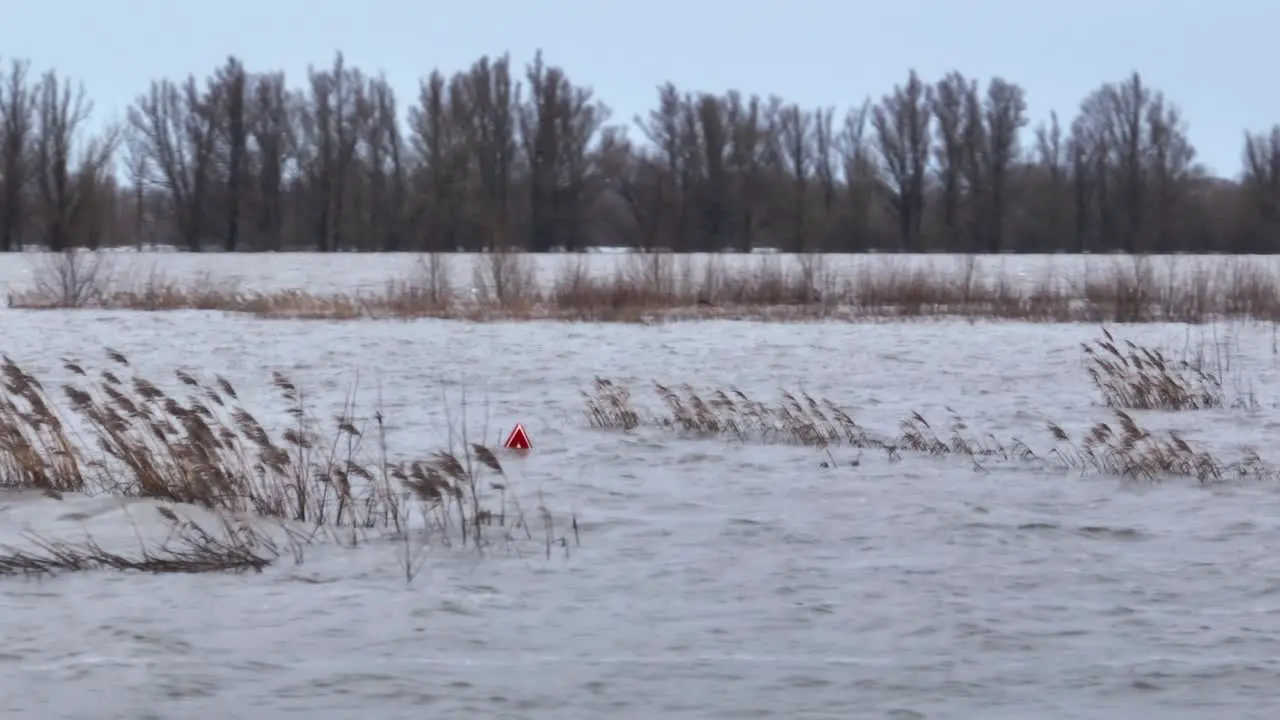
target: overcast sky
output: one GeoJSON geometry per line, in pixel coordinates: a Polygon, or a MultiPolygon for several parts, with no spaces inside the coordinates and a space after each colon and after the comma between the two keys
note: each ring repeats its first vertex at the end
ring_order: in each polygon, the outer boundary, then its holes
{"type": "Polygon", "coordinates": [[[1038,3],[1030,0],[924,0],[874,3],[861,0],[630,0],[462,0],[450,3],[396,0],[220,0],[216,4],[170,0],[60,1],[0,0],[0,57],[23,57],[83,80],[102,118],[119,112],[155,77],[205,76],[230,53],[241,57],[251,69],[282,69],[299,80],[309,64],[327,65],[337,49],[365,71],[385,71],[406,100],[416,94],[416,81],[436,66],[448,72],[464,68],[481,55],[509,52],[521,66],[541,47],[548,61],[563,66],[574,81],[592,86],[625,122],[652,106],[656,85],[669,79],[690,90],[775,93],[806,105],[852,106],[868,95],[878,99],[914,67],[929,81],[954,68],[980,80],[998,75],[1025,86],[1033,123],[1054,110],[1069,117],[1089,90],[1136,70],[1183,108],[1202,161],[1220,175],[1238,172],[1243,130],[1280,124],[1280,41],[1280,4],[1271,0],[1083,0],[1038,3]]]}

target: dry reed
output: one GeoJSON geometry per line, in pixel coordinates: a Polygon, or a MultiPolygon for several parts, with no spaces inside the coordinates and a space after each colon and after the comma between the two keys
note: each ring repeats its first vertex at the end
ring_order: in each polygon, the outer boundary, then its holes
{"type": "Polygon", "coordinates": [[[1246,450],[1241,460],[1234,463],[1223,463],[1206,451],[1194,449],[1176,433],[1171,431],[1159,436],[1150,433],[1139,426],[1132,416],[1120,410],[1113,410],[1117,431],[1105,422],[1097,423],[1086,433],[1082,442],[1076,444],[1062,428],[1051,422],[1048,426],[1050,433],[1062,446],[1054,448],[1053,453],[1065,467],[1091,467],[1102,473],[1152,481],[1164,476],[1195,478],[1203,484],[1218,483],[1229,477],[1276,478],[1276,470],[1264,463],[1254,450],[1246,450]]]}
{"type": "Polygon", "coordinates": [[[528,256],[504,253],[460,257],[475,258],[469,288],[458,287],[450,272],[454,255],[423,254],[412,271],[387,282],[380,291],[318,292],[302,289],[248,291],[232,283],[219,284],[207,276],[186,283],[153,273],[139,281],[100,280],[79,252],[52,262],[31,288],[11,291],[9,305],[25,309],[90,308],[133,310],[219,310],[272,318],[328,319],[395,318],[453,318],[476,321],[522,319],[640,322],[717,318],[783,321],[829,319],[852,320],[921,318],[951,316],[1043,322],[1073,321],[1119,323],[1165,321],[1200,323],[1228,317],[1280,322],[1280,273],[1241,261],[1198,265],[1181,272],[1158,273],[1152,258],[1102,258],[1079,278],[1062,278],[1048,272],[1036,279],[978,272],[975,257],[961,258],[953,268],[914,265],[886,256],[845,272],[836,271],[823,256],[782,257],[765,255],[745,266],[732,266],[717,257],[698,262],[688,256],[659,253],[625,256],[611,272],[590,272],[580,257],[568,256],[550,280],[540,283],[528,256]]]}
{"type": "Polygon", "coordinates": [[[1224,402],[1224,394],[1220,378],[1194,362],[1168,360],[1160,350],[1141,346],[1131,341],[1117,342],[1110,332],[1103,329],[1104,338],[1082,345],[1086,358],[1086,370],[1092,382],[1102,394],[1104,402],[1108,407],[1141,410],[1160,410],[1179,411],[1221,407],[1224,402]]]}
{"type": "Polygon", "coordinates": [[[583,392],[589,423],[596,428],[617,428],[629,430],[647,423],[697,436],[728,435],[744,441],[778,442],[806,446],[847,445],[855,447],[880,446],[880,441],[872,437],[845,412],[829,401],[820,401],[807,394],[794,395],[784,392],[780,403],[768,404],[755,400],[736,388],[715,391],[705,400],[690,386],[674,389],[655,383],[655,388],[667,412],[646,417],[633,407],[629,390],[610,380],[597,378],[592,392],[583,392]]]}
{"type": "Polygon", "coordinates": [[[103,570],[190,574],[195,573],[261,571],[277,559],[280,553],[272,538],[242,521],[233,521],[224,516],[219,516],[220,528],[211,532],[189,518],[180,516],[169,508],[159,506],[158,511],[170,526],[170,535],[158,544],[142,546],[136,554],[124,554],[106,549],[90,536],[78,541],[53,540],[34,533],[24,534],[31,547],[0,546],[0,576],[19,575],[50,575],[68,572],[103,570]]]}
{"type": "Polygon", "coordinates": [[[1053,422],[1046,426],[1055,447],[1039,454],[1018,437],[1003,442],[991,435],[974,435],[960,416],[950,409],[950,427],[940,433],[918,412],[901,421],[897,435],[875,435],[858,424],[849,411],[828,400],[784,392],[780,401],[772,404],[752,400],[738,390],[714,391],[705,397],[687,386],[677,391],[657,383],[653,386],[665,410],[645,414],[632,404],[629,390],[616,382],[597,377],[593,389],[584,393],[586,418],[593,428],[631,430],[645,426],[674,431],[689,437],[727,437],[738,441],[771,442],[827,449],[838,446],[884,451],[890,461],[900,461],[903,452],[967,458],[977,467],[990,460],[1031,462],[1048,469],[1097,473],[1152,481],[1165,477],[1189,477],[1207,485],[1232,477],[1273,478],[1278,473],[1250,449],[1238,463],[1223,463],[1206,451],[1194,449],[1176,433],[1151,434],[1122,410],[1113,410],[1118,432],[1105,422],[1092,426],[1082,443],[1074,443],[1064,430],[1053,422]]]}
{"type": "Polygon", "coordinates": [[[303,392],[286,376],[274,372],[272,383],[290,420],[287,428],[272,433],[241,403],[238,391],[222,376],[205,382],[182,370],[174,373],[182,392],[163,390],[157,383],[130,372],[129,358],[108,348],[106,354],[114,367],[92,374],[79,363],[64,360],[64,368],[80,380],[60,387],[70,414],[64,414],[39,381],[5,356],[0,365],[0,486],[37,488],[56,498],[67,492],[109,493],[196,505],[229,514],[252,513],[285,521],[356,530],[383,529],[406,535],[411,516],[402,499],[416,498],[422,520],[446,542],[460,534],[461,544],[489,544],[484,528],[502,528],[502,540],[533,539],[519,504],[509,490],[504,470],[492,450],[478,443],[416,459],[394,460],[388,454],[383,416],[361,421],[354,416],[350,400],[327,427],[316,420],[303,392]]]}

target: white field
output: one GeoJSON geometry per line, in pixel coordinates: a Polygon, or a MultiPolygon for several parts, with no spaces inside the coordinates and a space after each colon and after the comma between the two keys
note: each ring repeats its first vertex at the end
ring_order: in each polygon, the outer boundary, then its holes
{"type": "MultiPolygon", "coordinates": [[[[58,359],[69,356],[103,369],[102,345],[126,353],[140,375],[168,379],[176,368],[228,377],[261,420],[281,420],[269,372],[286,372],[320,408],[336,409],[354,383],[364,414],[382,406],[397,450],[424,454],[444,444],[466,388],[469,429],[490,436],[523,421],[535,446],[528,459],[509,459],[518,496],[532,506],[540,490],[560,523],[575,513],[582,523],[582,546],[546,561],[537,546],[480,557],[468,550],[433,548],[413,584],[405,583],[397,543],[375,537],[355,550],[318,542],[297,566],[287,555],[261,575],[158,576],[97,572],[34,580],[0,578],[0,708],[15,718],[554,718],[561,720],[612,718],[1273,718],[1280,709],[1280,498],[1274,485],[1241,481],[1210,489],[1177,479],[1153,487],[1110,478],[910,455],[893,464],[877,453],[833,449],[839,468],[824,469],[821,450],[678,438],[651,429],[624,435],[587,429],[579,393],[598,375],[630,383],[639,404],[657,408],[648,381],[742,390],[769,400],[781,389],[802,390],[849,407],[862,425],[889,435],[912,410],[944,423],[950,406],[975,430],[1049,449],[1049,419],[1074,432],[1108,416],[1082,369],[1079,344],[1098,336],[1095,326],[944,322],[898,324],[695,322],[652,326],[536,323],[266,321],[217,313],[31,312],[0,309],[0,349],[50,386],[72,379],[58,359]]],[[[1280,463],[1280,367],[1270,326],[1225,323],[1212,326],[1128,326],[1112,329],[1136,341],[1212,357],[1223,367],[1229,399],[1253,395],[1259,409],[1135,414],[1149,430],[1174,429],[1229,461],[1247,444],[1280,463]]],[[[158,263],[166,273],[237,278],[247,287],[375,288],[412,259],[372,255],[120,255],[120,263],[158,263]]],[[[73,541],[85,534],[126,549],[162,532],[151,503],[70,496],[60,502],[11,490],[0,495],[0,543],[21,544],[24,530],[73,541]]],[[[983,259],[1011,273],[1082,267],[1076,258],[983,259]]],[[[25,258],[0,258],[3,283],[25,283],[25,258]]],[[[870,258],[831,261],[957,263],[958,259],[870,258]]]]}

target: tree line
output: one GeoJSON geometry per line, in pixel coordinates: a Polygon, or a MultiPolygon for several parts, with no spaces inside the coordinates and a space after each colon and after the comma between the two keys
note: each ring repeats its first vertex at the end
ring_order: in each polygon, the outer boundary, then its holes
{"type": "Polygon", "coordinates": [[[155,80],[113,124],[96,123],[85,88],[53,70],[37,76],[28,60],[11,60],[0,71],[0,250],[166,244],[194,251],[326,251],[577,250],[600,245],[684,251],[744,251],[766,247],[795,252],[1280,252],[1280,127],[1244,133],[1241,171],[1235,180],[1211,177],[1197,161],[1179,107],[1136,75],[1103,84],[1082,100],[1072,119],[1052,115],[1031,129],[1023,87],[999,77],[981,81],[956,72],[928,81],[913,71],[887,94],[844,109],[803,107],[780,98],[685,90],[665,82],[646,116],[617,119],[595,94],[538,54],[525,68],[489,55],[449,77],[437,70],[420,81],[416,98],[398,99],[386,77],[362,72],[339,53],[328,67],[313,67],[296,87],[280,71],[254,72],[233,56],[205,78],[155,80]]]}

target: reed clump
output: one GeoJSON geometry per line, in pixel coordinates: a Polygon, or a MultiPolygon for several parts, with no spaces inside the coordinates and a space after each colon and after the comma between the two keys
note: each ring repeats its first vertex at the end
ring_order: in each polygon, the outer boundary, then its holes
{"type": "Polygon", "coordinates": [[[973,434],[962,417],[952,409],[946,407],[950,421],[949,426],[940,433],[919,412],[914,412],[899,423],[899,434],[893,441],[895,446],[914,452],[934,456],[945,456],[952,455],[971,458],[977,466],[983,459],[1035,461],[1039,458],[1028,445],[1018,438],[1002,441],[989,434],[982,436],[973,434]]]}
{"type": "Polygon", "coordinates": [[[1107,407],[1124,409],[1181,411],[1223,407],[1225,397],[1220,377],[1198,364],[1168,359],[1160,350],[1142,346],[1128,340],[1118,343],[1109,331],[1103,329],[1103,338],[1082,345],[1086,358],[1086,371],[1095,387],[1100,391],[1107,407]]]}
{"type": "Polygon", "coordinates": [[[592,427],[624,430],[629,431],[641,425],[643,419],[632,404],[630,390],[625,386],[608,379],[596,377],[591,391],[580,391],[585,404],[588,422],[592,427]]]}
{"type": "Polygon", "coordinates": [[[240,392],[223,376],[205,380],[181,370],[175,372],[176,390],[163,390],[159,384],[132,372],[129,358],[108,348],[109,368],[91,373],[83,364],[65,359],[62,366],[77,380],[60,386],[63,402],[57,403],[45,385],[6,356],[0,362],[0,487],[38,488],[54,498],[68,492],[116,494],[198,506],[229,515],[252,514],[294,523],[357,530],[382,529],[405,535],[418,518],[447,539],[460,537],[462,545],[488,542],[483,528],[503,527],[505,540],[522,533],[532,538],[500,462],[489,448],[477,442],[415,458],[393,458],[388,448],[383,416],[357,419],[350,399],[330,422],[319,422],[303,391],[283,374],[273,373],[272,383],[288,420],[284,427],[270,429],[242,404],[240,392]],[[417,516],[404,500],[417,500],[417,516]]]}
{"type": "MultiPolygon", "coordinates": [[[[497,455],[485,445],[471,443],[468,452],[436,451],[430,458],[398,465],[391,470],[392,477],[400,481],[422,505],[428,529],[436,534],[446,543],[459,534],[464,545],[469,539],[477,545],[484,540],[484,528],[499,528],[505,540],[515,540],[522,534],[527,541],[534,538],[532,528],[518,499],[510,492],[507,474],[497,455]],[[498,499],[496,505],[489,503],[487,496],[497,493],[498,499]]],[[[550,523],[550,512],[541,502],[537,508],[539,522],[550,523]]],[[[546,534],[544,538],[548,544],[555,543],[568,546],[566,537],[546,534]]],[[[576,534],[576,518],[571,522],[576,534]]]]}
{"type": "Polygon", "coordinates": [[[173,574],[261,572],[281,555],[273,538],[243,520],[237,521],[225,516],[218,516],[219,527],[210,530],[164,506],[156,508],[170,527],[169,535],[159,543],[142,545],[136,553],[123,553],[107,549],[90,536],[78,541],[54,540],[32,532],[24,535],[29,547],[0,546],[0,576],[27,575],[50,575],[72,572],[107,570],[173,574]]]}
{"type": "Polygon", "coordinates": [[[727,435],[739,440],[769,442],[815,447],[842,445],[857,447],[879,446],[880,441],[869,434],[843,410],[829,401],[816,399],[806,393],[794,394],[785,391],[778,403],[766,403],[753,399],[737,388],[712,391],[705,400],[692,386],[685,385],[674,389],[655,382],[654,388],[667,412],[644,415],[632,405],[630,391],[619,383],[603,378],[595,378],[593,390],[583,392],[588,421],[593,427],[631,430],[643,424],[650,424],[695,436],[716,436],[727,435]]]}
{"type": "Polygon", "coordinates": [[[723,437],[742,442],[778,443],[826,449],[839,446],[883,451],[890,461],[899,461],[906,452],[935,457],[964,457],[981,470],[988,461],[1016,461],[1035,464],[1047,469],[1101,474],[1153,481],[1168,477],[1186,477],[1209,485],[1232,477],[1275,478],[1278,472],[1250,449],[1239,462],[1224,463],[1206,451],[1194,448],[1176,433],[1153,434],[1139,426],[1133,417],[1121,410],[1113,410],[1116,429],[1104,422],[1092,427],[1081,442],[1074,442],[1060,426],[1050,423],[1046,427],[1054,447],[1038,453],[1019,437],[1001,440],[990,434],[976,435],[956,412],[948,408],[951,423],[938,429],[917,411],[900,422],[897,434],[874,434],[855,421],[851,412],[828,400],[785,391],[777,403],[761,403],[734,389],[701,394],[686,386],[677,391],[656,382],[653,387],[664,409],[647,414],[633,406],[629,391],[617,382],[597,377],[592,391],[584,392],[587,420],[594,428],[622,430],[650,427],[696,438],[723,437]]]}
{"type": "Polygon", "coordinates": [[[1047,426],[1054,439],[1061,444],[1051,452],[1066,467],[1089,467],[1106,474],[1153,481],[1165,476],[1194,478],[1203,484],[1215,484],[1231,477],[1242,478],[1275,479],[1277,471],[1265,463],[1253,449],[1247,449],[1239,462],[1224,463],[1207,451],[1195,449],[1173,430],[1157,436],[1140,427],[1133,417],[1121,410],[1113,410],[1114,427],[1104,421],[1093,425],[1079,442],[1075,441],[1058,425],[1051,423],[1047,426]]]}

